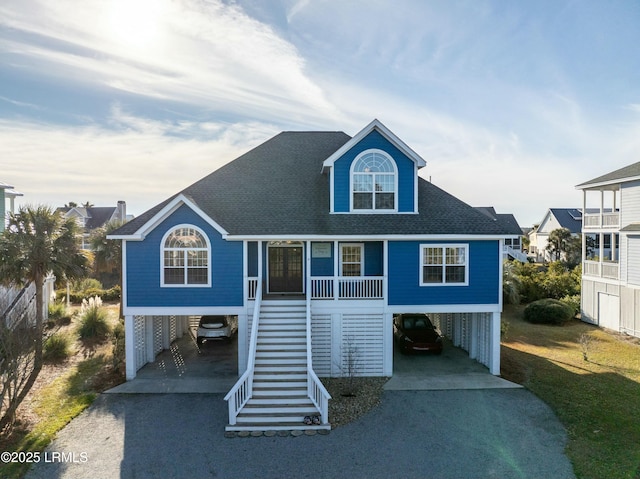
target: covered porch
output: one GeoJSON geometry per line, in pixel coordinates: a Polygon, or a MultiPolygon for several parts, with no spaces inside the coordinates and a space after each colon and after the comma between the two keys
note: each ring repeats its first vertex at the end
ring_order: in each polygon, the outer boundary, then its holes
{"type": "Polygon", "coordinates": [[[258,287],[262,288],[263,297],[276,295],[282,297],[308,297],[313,300],[381,300],[385,298],[387,289],[387,241],[355,241],[351,239],[330,241],[292,240],[244,241],[246,271],[245,282],[245,299],[255,300],[258,287]],[[258,284],[260,275],[263,279],[262,284],[258,284]]]}

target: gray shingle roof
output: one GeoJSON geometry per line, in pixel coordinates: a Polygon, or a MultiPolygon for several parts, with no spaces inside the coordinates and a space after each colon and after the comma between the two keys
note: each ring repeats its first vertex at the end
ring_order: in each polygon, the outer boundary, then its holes
{"type": "Polygon", "coordinates": [[[498,214],[493,207],[476,207],[477,210],[480,211],[489,217],[498,222],[511,234],[518,235],[522,235],[523,231],[513,214],[498,214]]]}
{"type": "MultiPolygon", "coordinates": [[[[512,231],[425,180],[419,179],[419,214],[330,214],[330,192],[328,175],[321,173],[323,161],[351,138],[343,132],[283,132],[229,163],[180,192],[189,198],[204,212],[232,235],[405,235],[412,234],[509,235],[512,231]]],[[[175,195],[126,224],[113,235],[132,235],[173,199],[175,195]]]]}
{"type": "Polygon", "coordinates": [[[614,182],[626,179],[635,178],[640,177],[640,161],[601,176],[580,184],[576,188],[582,188],[597,184],[614,182]]]}

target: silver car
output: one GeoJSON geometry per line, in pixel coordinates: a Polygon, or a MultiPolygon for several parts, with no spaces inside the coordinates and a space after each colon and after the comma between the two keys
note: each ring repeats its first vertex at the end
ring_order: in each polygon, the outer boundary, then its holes
{"type": "Polygon", "coordinates": [[[208,315],[200,317],[197,333],[197,342],[199,346],[206,340],[230,340],[237,330],[232,317],[221,315],[208,315]]]}

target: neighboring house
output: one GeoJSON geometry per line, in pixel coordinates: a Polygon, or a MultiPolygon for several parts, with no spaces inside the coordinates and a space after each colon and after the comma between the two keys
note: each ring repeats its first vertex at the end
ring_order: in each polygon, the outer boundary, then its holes
{"type": "Polygon", "coordinates": [[[489,217],[503,226],[505,230],[513,235],[510,237],[506,237],[503,251],[504,259],[508,259],[517,260],[521,262],[527,262],[527,255],[522,250],[522,241],[523,231],[513,214],[498,214],[493,207],[476,207],[476,209],[482,212],[489,217]]]}
{"type": "Polygon", "coordinates": [[[640,337],[640,161],[581,184],[575,187],[583,191],[583,204],[586,212],[582,228],[583,242],[583,262],[581,300],[582,320],[607,328],[640,337]],[[598,207],[587,209],[587,203],[594,201],[598,207]]]}
{"type": "Polygon", "coordinates": [[[349,368],[358,376],[393,376],[393,315],[406,312],[427,313],[443,332],[495,375],[500,375],[500,325],[502,306],[502,259],[505,238],[513,238],[511,230],[418,176],[426,161],[376,119],[352,138],[343,132],[282,132],[116,230],[109,238],[123,240],[123,302],[126,337],[126,375],[130,379],[187,328],[188,315],[232,315],[238,318],[238,364],[240,379],[229,394],[229,430],[275,428],[256,419],[280,408],[280,428],[291,429],[302,422],[301,412],[286,399],[277,407],[258,395],[295,397],[296,404],[316,412],[326,429],[328,394],[316,376],[342,376],[349,368]]]}
{"type": "Polygon", "coordinates": [[[547,211],[537,228],[532,231],[529,236],[530,240],[529,256],[533,258],[536,262],[545,262],[554,260],[547,249],[549,234],[554,230],[561,228],[566,228],[570,231],[572,235],[577,237],[580,235],[582,224],[582,210],[574,208],[552,208],[547,211]]]}
{"type": "Polygon", "coordinates": [[[90,238],[93,231],[112,221],[117,221],[124,222],[128,220],[125,201],[118,201],[116,207],[100,207],[90,206],[92,207],[77,206],[58,208],[58,211],[62,212],[65,218],[71,218],[75,219],[83,231],[82,242],[81,248],[87,250],[91,249],[90,242],[90,238]]]}
{"type": "Polygon", "coordinates": [[[13,186],[2,182],[0,182],[0,218],[2,218],[2,221],[0,221],[0,232],[4,231],[6,224],[7,214],[15,212],[15,198],[18,196],[23,196],[23,194],[14,190],[13,191],[13,186]],[[7,208],[7,202],[8,201],[9,205],[7,208]]]}

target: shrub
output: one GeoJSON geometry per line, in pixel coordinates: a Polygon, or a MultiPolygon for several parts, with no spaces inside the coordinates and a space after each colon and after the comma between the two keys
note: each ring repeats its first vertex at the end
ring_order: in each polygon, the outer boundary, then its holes
{"type": "Polygon", "coordinates": [[[547,298],[530,303],[524,310],[524,319],[530,323],[545,324],[561,324],[571,319],[575,316],[574,310],[566,304],[558,300],[547,298]]]}
{"type": "Polygon", "coordinates": [[[113,356],[113,367],[116,371],[120,371],[124,369],[125,363],[125,334],[124,323],[122,319],[117,323],[112,332],[113,356]]]}
{"type": "Polygon", "coordinates": [[[91,289],[98,290],[102,290],[102,284],[97,279],[91,278],[87,278],[80,280],[73,283],[72,288],[73,291],[84,292],[91,289]]]}
{"type": "Polygon", "coordinates": [[[49,320],[56,324],[62,325],[63,324],[69,324],[71,317],[67,310],[66,306],[63,301],[58,302],[48,303],[48,314],[49,320]]]}
{"type": "Polygon", "coordinates": [[[104,301],[119,301],[121,297],[121,288],[118,284],[109,289],[103,291],[102,295],[101,296],[104,301]]]}
{"type": "Polygon", "coordinates": [[[572,308],[574,312],[574,316],[580,313],[581,303],[581,297],[578,293],[577,295],[568,295],[560,299],[560,301],[572,308]]]}
{"type": "Polygon", "coordinates": [[[101,339],[105,339],[110,332],[110,328],[107,317],[107,313],[102,307],[102,301],[98,296],[82,300],[80,325],[78,331],[78,333],[81,339],[88,339],[92,338],[101,339]]]}
{"type": "Polygon", "coordinates": [[[67,358],[71,355],[70,347],[71,341],[68,335],[61,333],[54,333],[43,343],[43,360],[51,362],[61,361],[67,358]]]}

